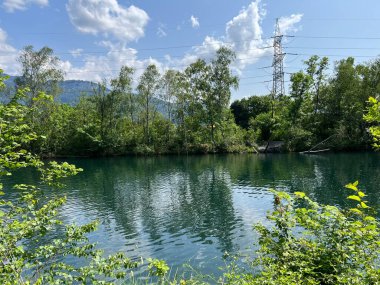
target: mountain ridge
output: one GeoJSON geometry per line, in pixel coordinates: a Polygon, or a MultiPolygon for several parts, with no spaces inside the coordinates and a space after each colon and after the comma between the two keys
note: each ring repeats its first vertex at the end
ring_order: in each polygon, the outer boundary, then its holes
{"type": "MultiPolygon", "coordinates": [[[[81,95],[85,95],[90,96],[94,95],[94,89],[99,84],[94,82],[85,80],[78,80],[65,80],[59,83],[59,85],[62,91],[58,96],[57,101],[66,104],[72,105],[72,106],[77,104],[81,95]]],[[[159,112],[166,117],[165,107],[165,103],[160,99],[154,97],[154,104],[159,112]]],[[[19,76],[9,76],[8,74],[9,78],[5,82],[8,89],[12,90],[12,88],[15,88],[15,79],[19,76]]],[[[0,101],[6,101],[6,97],[2,96],[0,92],[0,101]]],[[[107,93],[111,90],[107,88],[107,93]]]]}

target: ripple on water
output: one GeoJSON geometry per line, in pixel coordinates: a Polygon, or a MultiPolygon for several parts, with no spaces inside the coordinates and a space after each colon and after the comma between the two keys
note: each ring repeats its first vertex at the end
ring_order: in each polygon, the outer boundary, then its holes
{"type": "MultiPolygon", "coordinates": [[[[254,223],[265,221],[266,212],[273,208],[273,196],[269,190],[274,187],[278,190],[291,192],[304,191],[319,202],[328,203],[332,200],[338,204],[344,206],[346,195],[341,186],[357,178],[368,195],[371,204],[378,205],[380,200],[378,189],[380,182],[380,154],[366,154],[332,154],[321,158],[292,155],[265,156],[245,155],[205,156],[182,156],[143,158],[128,157],[122,158],[73,160],[72,162],[85,169],[83,173],[67,180],[68,187],[63,192],[67,197],[67,202],[61,209],[59,215],[67,223],[83,224],[95,220],[100,220],[99,230],[89,235],[90,241],[97,242],[99,247],[110,253],[120,250],[126,252],[131,258],[152,257],[165,259],[169,264],[182,270],[181,264],[186,263],[200,267],[200,272],[220,274],[216,267],[224,265],[222,258],[224,252],[252,254],[252,243],[257,239],[257,234],[251,229],[254,223]]],[[[36,176],[26,173],[29,175],[16,175],[12,179],[30,184],[36,176]]],[[[7,194],[10,199],[15,199],[17,192],[7,194]]],[[[6,178],[5,185],[11,182],[10,178],[6,178]]],[[[49,190],[45,190],[44,195],[49,195],[49,190]]]]}

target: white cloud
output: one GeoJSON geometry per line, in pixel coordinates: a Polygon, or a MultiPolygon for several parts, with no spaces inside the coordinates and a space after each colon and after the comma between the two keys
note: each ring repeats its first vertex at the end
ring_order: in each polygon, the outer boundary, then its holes
{"type": "Polygon", "coordinates": [[[11,75],[15,75],[19,69],[19,65],[17,61],[18,56],[19,54],[16,48],[15,48],[7,43],[7,34],[4,30],[0,28],[0,66],[4,71],[6,73],[11,75]]]}
{"type": "Polygon", "coordinates": [[[271,41],[263,39],[263,32],[261,26],[261,22],[266,13],[265,9],[260,9],[259,4],[260,1],[255,1],[240,11],[238,15],[226,23],[225,33],[222,37],[218,38],[207,35],[201,45],[195,47],[181,59],[171,60],[171,64],[177,64],[177,66],[184,66],[193,62],[198,58],[209,59],[213,57],[218,49],[222,46],[227,46],[235,51],[237,59],[234,68],[238,73],[248,65],[254,63],[264,56],[271,54],[272,50],[271,48],[266,49],[265,47],[272,46],[271,41]]]}
{"type": "Polygon", "coordinates": [[[298,30],[298,29],[295,25],[300,22],[303,16],[303,14],[292,14],[291,16],[287,17],[281,17],[279,20],[279,25],[280,31],[282,34],[286,34],[290,32],[297,32],[298,30]]]}
{"type": "Polygon", "coordinates": [[[46,6],[49,4],[49,0],[4,0],[3,3],[4,8],[9,12],[12,12],[16,10],[24,10],[28,7],[27,6],[34,4],[41,6],[41,7],[46,6]]]}
{"type": "Polygon", "coordinates": [[[134,41],[144,36],[144,29],[149,20],[148,14],[143,10],[133,5],[127,8],[125,8],[118,4],[117,0],[70,0],[66,6],[72,24],[81,32],[95,35],[100,34],[107,36],[112,35],[117,39],[124,42],[134,41]]]}
{"type": "Polygon", "coordinates": [[[128,47],[123,43],[113,43],[109,41],[102,41],[97,44],[108,51],[103,55],[91,55],[84,53],[82,57],[84,62],[82,66],[74,66],[71,62],[67,61],[61,62],[61,67],[66,73],[65,79],[72,79],[87,80],[95,82],[100,82],[104,79],[109,80],[117,76],[122,66],[125,65],[135,68],[135,76],[134,74],[135,81],[140,76],[146,67],[150,64],[156,64],[159,70],[163,70],[164,68],[163,64],[153,58],[143,59],[142,60],[138,59],[138,54],[137,50],[128,47]]]}
{"type": "MultiPolygon", "coordinates": [[[[88,53],[81,49],[74,49],[69,52],[76,59],[61,62],[61,67],[66,73],[66,79],[77,79],[95,81],[99,81],[116,77],[123,65],[127,65],[136,69],[135,80],[140,76],[146,66],[152,63],[156,64],[161,72],[170,67],[171,68],[182,69],[195,61],[199,58],[208,59],[212,58],[221,46],[228,46],[235,51],[237,58],[233,68],[238,72],[242,72],[246,67],[256,62],[264,56],[270,56],[273,52],[272,48],[264,48],[272,45],[272,40],[263,38],[262,22],[266,14],[259,0],[252,2],[226,23],[225,32],[221,37],[207,35],[201,44],[192,48],[182,57],[172,57],[166,54],[165,59],[159,61],[153,58],[139,58],[138,51],[128,46],[128,42],[136,40],[144,35],[144,29],[149,19],[148,15],[142,10],[134,6],[127,8],[120,6],[116,0],[69,0],[66,7],[72,22],[78,30],[84,33],[97,34],[108,36],[108,40],[97,43],[105,53],[88,53]]],[[[7,43],[7,34],[0,28],[0,66],[4,66],[7,73],[16,72],[18,64],[16,60],[18,53],[16,49],[7,43]],[[12,56],[1,56],[6,52],[12,56]]],[[[302,14],[294,14],[280,19],[280,28],[283,33],[297,30],[296,26],[302,20],[302,14]]],[[[159,24],[157,36],[166,36],[164,24],[159,24]]]]}
{"type": "MultiPolygon", "coordinates": [[[[193,48],[189,53],[185,55],[182,59],[176,60],[171,59],[169,63],[181,66],[194,62],[199,57],[206,59],[213,57],[218,49],[222,46],[229,46],[236,54],[236,60],[234,68],[237,72],[241,72],[245,67],[254,63],[266,56],[270,56],[273,52],[271,39],[267,39],[263,37],[262,22],[266,15],[266,10],[260,4],[260,0],[257,0],[252,2],[246,7],[241,10],[236,16],[226,23],[225,34],[219,38],[210,36],[206,36],[202,44],[193,48]]],[[[282,33],[293,31],[297,31],[296,24],[300,22],[302,18],[302,14],[294,14],[288,17],[282,17],[279,22],[282,33]]]]}
{"type": "Polygon", "coordinates": [[[193,28],[198,28],[200,26],[199,19],[192,15],[190,18],[191,24],[193,28]]]}
{"type": "Polygon", "coordinates": [[[270,49],[265,49],[265,47],[269,45],[267,41],[263,40],[263,32],[261,26],[262,19],[266,13],[263,9],[260,9],[259,5],[260,1],[256,1],[249,4],[247,8],[242,9],[239,14],[226,24],[226,40],[231,43],[233,49],[236,53],[237,57],[237,63],[240,68],[244,68],[246,65],[251,64],[259,60],[261,57],[270,53],[270,49]]]}

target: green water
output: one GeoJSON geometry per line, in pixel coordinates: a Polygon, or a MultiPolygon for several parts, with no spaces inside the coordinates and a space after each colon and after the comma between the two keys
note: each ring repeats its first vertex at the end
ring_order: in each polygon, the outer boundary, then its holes
{"type": "MultiPolygon", "coordinates": [[[[83,173],[66,181],[67,187],[62,191],[68,198],[67,204],[61,209],[60,215],[65,222],[78,224],[97,219],[101,222],[100,230],[90,235],[91,241],[95,241],[108,253],[121,250],[127,252],[130,257],[140,256],[166,259],[167,263],[182,272],[181,264],[188,263],[196,266],[201,272],[219,274],[217,267],[224,264],[221,256],[226,252],[249,254],[256,236],[252,229],[252,224],[265,219],[266,212],[272,208],[272,196],[268,190],[274,188],[290,192],[303,191],[316,200],[322,203],[336,204],[346,208],[350,202],[345,198],[349,192],[342,187],[347,183],[359,180],[361,188],[368,194],[369,203],[375,207],[380,206],[380,153],[341,153],[337,154],[309,155],[289,154],[263,155],[218,155],[196,156],[136,157],[90,159],[73,159],[67,160],[84,169],[83,173]]],[[[23,171],[10,178],[21,182],[36,181],[35,173],[23,171]]]]}

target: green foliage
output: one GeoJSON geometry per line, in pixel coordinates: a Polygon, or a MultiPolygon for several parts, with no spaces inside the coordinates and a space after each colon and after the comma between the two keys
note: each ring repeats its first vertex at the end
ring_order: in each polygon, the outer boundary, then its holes
{"type": "Polygon", "coordinates": [[[163,277],[166,275],[170,268],[169,267],[165,262],[166,261],[155,259],[148,259],[149,264],[148,268],[152,276],[158,276],[163,277]]]}
{"type": "Polygon", "coordinates": [[[22,51],[18,59],[22,67],[22,73],[20,77],[16,78],[15,82],[18,89],[28,87],[26,102],[29,106],[34,104],[33,99],[41,92],[46,92],[55,96],[59,94],[59,88],[58,83],[63,80],[63,73],[61,70],[54,67],[58,65],[59,61],[58,57],[54,56],[52,48],[44,47],[37,51],[34,51],[33,46],[26,46],[22,51]]]}
{"type": "MultiPolygon", "coordinates": [[[[235,122],[247,129],[247,125],[255,132],[258,142],[270,140],[283,140],[289,151],[300,151],[307,150],[330,137],[335,138],[326,142],[321,148],[330,148],[338,150],[345,149],[367,149],[371,140],[366,129],[368,125],[363,119],[366,109],[367,102],[369,97],[375,98],[379,92],[379,79],[380,59],[363,64],[355,64],[354,58],[350,57],[336,62],[334,71],[331,75],[327,76],[328,59],[314,56],[304,62],[304,69],[292,74],[290,80],[289,95],[270,101],[265,109],[262,104],[269,96],[254,96],[232,103],[231,109],[235,115],[235,122]]],[[[376,123],[372,122],[371,130],[376,130],[376,123]]]]}
{"type": "Polygon", "coordinates": [[[260,114],[269,112],[271,109],[271,101],[269,96],[252,96],[248,98],[244,98],[240,100],[237,100],[232,103],[230,107],[233,114],[235,118],[236,124],[245,129],[249,129],[249,122],[251,118],[256,118],[260,114]]]}
{"type": "Polygon", "coordinates": [[[380,102],[375,98],[370,96],[369,100],[370,106],[368,110],[368,112],[364,117],[365,121],[366,121],[373,124],[369,129],[371,134],[373,137],[374,144],[373,145],[375,149],[380,149],[380,102]]]}
{"type": "Polygon", "coordinates": [[[259,235],[259,248],[256,259],[251,263],[252,271],[244,272],[235,269],[233,274],[229,273],[226,276],[229,284],[378,284],[380,277],[380,268],[378,262],[380,251],[380,238],[379,223],[376,218],[371,215],[372,210],[363,199],[365,195],[358,187],[358,181],[345,186],[356,193],[347,197],[356,203],[350,210],[342,210],[334,206],[321,205],[313,201],[302,192],[295,192],[293,196],[283,192],[274,191],[274,211],[267,216],[273,227],[269,228],[261,224],[254,225],[259,235]]]}

